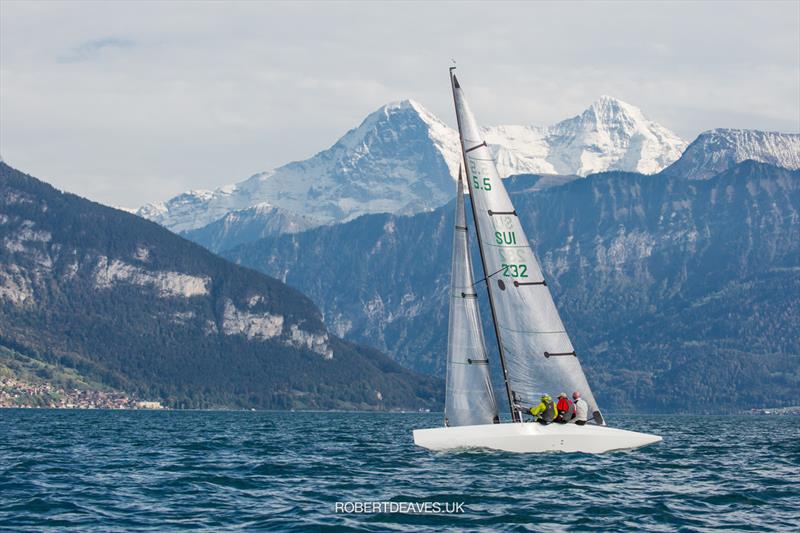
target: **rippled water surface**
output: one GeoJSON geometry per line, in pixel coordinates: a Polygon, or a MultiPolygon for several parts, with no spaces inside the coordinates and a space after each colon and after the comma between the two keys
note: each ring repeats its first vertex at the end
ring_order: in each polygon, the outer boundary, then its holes
{"type": "Polygon", "coordinates": [[[610,417],[610,425],[664,435],[664,442],[641,450],[594,456],[578,454],[520,455],[496,452],[432,453],[413,446],[411,429],[440,425],[440,414],[409,414],[230,412],[165,412],[0,410],[0,527],[15,530],[159,530],[197,528],[212,530],[295,530],[324,529],[440,531],[447,526],[472,530],[539,530],[642,529],[652,531],[730,529],[743,530],[797,530],[800,526],[800,417],[610,417]],[[336,502],[463,502],[463,513],[446,515],[398,513],[336,514],[336,502]]]}

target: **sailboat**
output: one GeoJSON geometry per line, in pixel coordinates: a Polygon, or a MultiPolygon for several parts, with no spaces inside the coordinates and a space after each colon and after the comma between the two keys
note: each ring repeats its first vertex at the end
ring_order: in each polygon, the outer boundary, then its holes
{"type": "Polygon", "coordinates": [[[660,436],[608,427],[588,383],[575,350],[562,322],[540,267],[500,176],[489,148],[482,136],[452,66],[450,75],[463,159],[463,169],[458,178],[452,260],[444,427],[413,430],[414,443],[428,449],[482,448],[529,453],[554,451],[596,453],[635,448],[662,441],[660,436]],[[541,396],[563,390],[579,392],[589,406],[589,422],[585,425],[553,423],[546,425],[524,421],[524,414],[529,406],[537,404],[541,396]],[[484,283],[487,291],[511,420],[500,424],[496,399],[490,382],[489,361],[479,316],[476,287],[484,283]],[[473,279],[465,211],[464,178],[467,185],[484,278],[476,284],[473,279]]]}

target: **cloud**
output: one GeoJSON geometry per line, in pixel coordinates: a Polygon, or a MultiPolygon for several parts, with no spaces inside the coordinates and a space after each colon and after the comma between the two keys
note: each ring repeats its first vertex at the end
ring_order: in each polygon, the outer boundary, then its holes
{"type": "Polygon", "coordinates": [[[134,206],[196,188],[214,188],[294,160],[304,159],[329,146],[372,111],[390,101],[413,97],[450,125],[455,126],[447,70],[454,56],[473,108],[482,124],[551,124],[580,112],[601,94],[610,94],[641,108],[647,116],[691,141],[701,131],[721,126],[797,132],[800,128],[800,2],[499,2],[485,3],[389,2],[84,2],[0,1],[0,151],[11,164],[69,190],[108,204],[134,206]]]}
{"type": "Polygon", "coordinates": [[[106,37],[86,41],[62,54],[58,58],[59,63],[65,63],[89,61],[99,58],[104,51],[132,48],[136,43],[130,39],[118,37],[106,37]]]}

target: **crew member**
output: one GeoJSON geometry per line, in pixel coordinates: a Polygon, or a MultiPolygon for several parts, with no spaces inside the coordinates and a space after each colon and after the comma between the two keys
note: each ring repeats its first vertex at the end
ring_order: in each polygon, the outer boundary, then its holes
{"type": "Polygon", "coordinates": [[[574,401],[575,415],[575,424],[583,426],[582,425],[586,424],[588,417],[588,405],[586,401],[582,399],[579,392],[575,391],[572,395],[574,401]]]}
{"type": "Polygon", "coordinates": [[[568,399],[566,392],[559,393],[557,405],[558,414],[555,420],[556,422],[564,424],[570,422],[575,415],[575,407],[572,401],[568,399]]]}
{"type": "Polygon", "coordinates": [[[540,403],[536,406],[530,408],[529,412],[534,417],[534,421],[538,422],[544,425],[551,423],[556,418],[557,414],[556,406],[549,395],[546,394],[541,396],[540,403]]]}

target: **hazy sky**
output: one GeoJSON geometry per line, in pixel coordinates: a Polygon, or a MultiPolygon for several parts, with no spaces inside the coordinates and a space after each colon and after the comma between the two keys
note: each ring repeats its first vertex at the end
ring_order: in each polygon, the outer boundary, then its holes
{"type": "Polygon", "coordinates": [[[479,121],[485,124],[518,123],[546,125],[579,113],[601,94],[613,95],[642,108],[647,115],[690,141],[701,131],[719,126],[800,132],[800,1],[738,2],[421,3],[120,2],[0,2],[0,153],[7,163],[65,189],[105,203],[132,207],[194,188],[213,188],[290,161],[305,158],[330,145],[382,103],[414,97],[450,125],[455,124],[446,71],[452,57],[458,60],[460,77],[479,121]]]}

